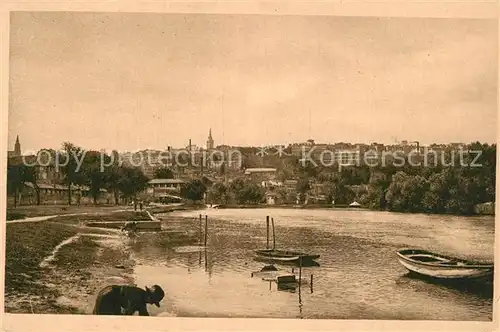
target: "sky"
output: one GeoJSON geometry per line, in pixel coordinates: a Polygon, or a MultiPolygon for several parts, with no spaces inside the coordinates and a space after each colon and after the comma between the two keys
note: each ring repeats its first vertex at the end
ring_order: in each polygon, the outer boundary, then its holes
{"type": "Polygon", "coordinates": [[[348,142],[357,143],[379,142],[388,144],[403,140],[418,141],[422,144],[481,141],[494,143],[497,136],[497,24],[494,20],[476,19],[387,18],[365,17],[119,13],[16,12],[11,15],[8,143],[11,150],[18,134],[24,151],[35,151],[42,148],[59,148],[63,142],[70,141],[84,148],[129,151],[148,148],[185,147],[191,137],[193,144],[204,146],[211,127],[215,145],[260,146],[301,142],[312,139],[320,143],[348,142]]]}

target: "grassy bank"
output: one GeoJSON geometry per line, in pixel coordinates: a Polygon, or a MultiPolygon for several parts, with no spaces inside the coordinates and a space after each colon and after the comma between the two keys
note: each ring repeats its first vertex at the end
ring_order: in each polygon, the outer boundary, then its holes
{"type": "Polygon", "coordinates": [[[18,220],[26,218],[26,214],[21,212],[11,211],[7,211],[6,214],[6,220],[10,221],[11,220],[18,220]]]}
{"type": "MultiPolygon", "coordinates": [[[[26,227],[26,224],[14,224],[6,224],[6,230],[5,291],[7,292],[15,290],[26,290],[32,287],[32,279],[38,279],[43,271],[39,266],[43,259],[49,255],[57,244],[77,233],[77,229],[72,228],[62,225],[56,225],[48,223],[39,223],[36,228],[26,227]]],[[[40,288],[35,288],[32,290],[43,292],[47,290],[40,288]]]]}
{"type": "Polygon", "coordinates": [[[50,222],[33,223],[28,228],[26,223],[11,223],[6,225],[5,302],[5,311],[12,313],[88,313],[93,303],[93,295],[112,278],[117,279],[124,283],[131,283],[130,273],[132,264],[129,260],[129,255],[120,238],[112,237],[112,232],[50,222]],[[55,254],[53,249],[62,242],[72,238],[76,240],[61,247],[55,254]],[[53,261],[40,268],[41,263],[46,261],[53,254],[53,261]],[[118,269],[117,264],[121,265],[118,269]]]}
{"type": "Polygon", "coordinates": [[[6,249],[5,272],[5,312],[34,312],[33,304],[44,312],[61,313],[75,313],[75,309],[57,305],[56,302],[59,292],[43,281],[47,271],[39,266],[44,258],[50,255],[55,246],[66,239],[76,234],[77,230],[64,225],[57,225],[46,223],[37,224],[36,228],[14,223],[6,225],[6,249]]]}

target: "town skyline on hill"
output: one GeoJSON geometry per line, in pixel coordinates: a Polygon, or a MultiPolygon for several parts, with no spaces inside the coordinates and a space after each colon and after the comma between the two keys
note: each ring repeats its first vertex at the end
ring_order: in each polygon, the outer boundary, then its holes
{"type": "MultiPolygon", "coordinates": [[[[225,144],[217,144],[212,138],[211,145],[207,142],[204,144],[196,144],[191,142],[191,151],[204,150],[208,150],[226,148],[248,148],[252,149],[271,148],[277,148],[281,147],[286,148],[294,146],[304,146],[308,145],[315,146],[331,146],[329,147],[341,146],[355,148],[361,146],[370,147],[403,147],[418,146],[422,148],[435,146],[444,147],[458,147],[467,145],[478,141],[464,142],[435,142],[428,144],[418,141],[403,140],[385,144],[382,142],[359,142],[355,143],[351,142],[317,142],[312,139],[302,142],[263,145],[261,146],[248,146],[225,144]]],[[[135,150],[101,149],[90,149],[75,142],[70,142],[85,150],[104,151],[108,153],[115,151],[121,153],[134,153],[144,151],[168,151],[169,149],[176,150],[189,150],[189,138],[185,146],[174,146],[168,145],[162,148],[150,147],[139,148],[135,150]]],[[[49,146],[38,149],[25,148],[21,145],[19,135],[16,135],[15,144],[8,147],[9,155],[13,154],[20,155],[35,155],[40,151],[46,149],[60,150],[64,142],[69,142],[69,140],[62,142],[59,146],[49,146]]],[[[481,144],[496,144],[496,142],[491,143],[479,141],[481,144]]]]}

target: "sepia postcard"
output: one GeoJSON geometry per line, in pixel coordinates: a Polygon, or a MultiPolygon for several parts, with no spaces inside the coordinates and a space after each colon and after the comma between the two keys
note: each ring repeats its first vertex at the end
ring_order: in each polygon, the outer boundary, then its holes
{"type": "Polygon", "coordinates": [[[498,328],[495,314],[499,294],[494,290],[496,189],[498,121],[498,25],[496,3],[372,3],[201,2],[197,3],[103,1],[99,3],[12,3],[3,10],[2,121],[2,229],[2,329],[7,331],[72,330],[213,330],[244,331],[417,330],[492,331],[498,328]]]}

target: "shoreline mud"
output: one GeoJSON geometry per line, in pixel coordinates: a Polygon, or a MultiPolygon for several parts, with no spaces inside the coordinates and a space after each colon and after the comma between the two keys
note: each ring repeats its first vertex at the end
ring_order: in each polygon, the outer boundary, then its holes
{"type": "MultiPolygon", "coordinates": [[[[155,211],[151,214],[146,211],[120,211],[66,216],[62,215],[43,221],[33,222],[34,227],[27,227],[27,223],[13,222],[7,224],[6,237],[5,313],[33,313],[92,314],[95,297],[99,290],[110,284],[122,284],[135,285],[134,274],[135,261],[133,257],[133,249],[136,239],[130,239],[117,228],[90,227],[90,223],[97,221],[139,221],[150,222],[157,219],[154,215],[161,213],[164,219],[168,211],[163,208],[155,211]]],[[[177,231],[167,228],[160,237],[173,244],[192,244],[194,240],[187,232],[177,231]]]]}
{"type": "Polygon", "coordinates": [[[49,222],[37,224],[38,230],[38,241],[30,238],[29,230],[22,230],[23,225],[11,224],[7,226],[7,233],[5,303],[5,312],[10,313],[51,313],[84,314],[91,313],[95,299],[94,295],[101,288],[110,283],[119,283],[134,284],[132,275],[134,263],[130,258],[130,249],[124,237],[114,231],[49,222]],[[55,238],[61,241],[54,246],[49,237],[55,238]],[[21,254],[29,259],[20,259],[21,254]]]}

